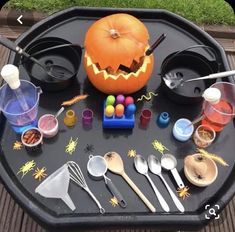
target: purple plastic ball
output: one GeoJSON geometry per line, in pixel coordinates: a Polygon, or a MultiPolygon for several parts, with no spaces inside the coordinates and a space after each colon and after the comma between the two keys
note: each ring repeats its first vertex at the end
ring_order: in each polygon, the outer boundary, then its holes
{"type": "Polygon", "coordinates": [[[125,99],[124,95],[118,95],[116,98],[116,104],[123,104],[124,106],[125,99]]]}

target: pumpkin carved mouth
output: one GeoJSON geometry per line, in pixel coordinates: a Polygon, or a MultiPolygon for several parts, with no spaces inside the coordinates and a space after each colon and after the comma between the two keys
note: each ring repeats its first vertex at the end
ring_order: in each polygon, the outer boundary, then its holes
{"type": "Polygon", "coordinates": [[[95,75],[102,74],[105,80],[109,78],[114,79],[112,80],[117,80],[117,79],[122,77],[127,80],[132,76],[136,77],[137,78],[140,74],[141,72],[145,73],[148,66],[151,62],[151,60],[150,56],[144,56],[143,59],[142,65],[139,67],[137,71],[133,72],[126,73],[122,72],[119,73],[114,75],[109,72],[105,69],[103,70],[99,68],[98,68],[97,64],[93,63],[91,58],[92,57],[88,56],[87,52],[85,53],[85,57],[87,65],[88,66],[92,66],[92,68],[94,71],[94,73],[95,75]]]}

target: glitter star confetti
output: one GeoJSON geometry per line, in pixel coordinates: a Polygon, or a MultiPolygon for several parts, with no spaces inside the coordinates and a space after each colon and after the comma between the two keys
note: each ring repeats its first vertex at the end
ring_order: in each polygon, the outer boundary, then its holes
{"type": "Polygon", "coordinates": [[[153,146],[155,150],[156,150],[162,154],[163,155],[166,150],[169,151],[169,149],[165,147],[162,143],[157,140],[154,140],[152,143],[153,146]]]}

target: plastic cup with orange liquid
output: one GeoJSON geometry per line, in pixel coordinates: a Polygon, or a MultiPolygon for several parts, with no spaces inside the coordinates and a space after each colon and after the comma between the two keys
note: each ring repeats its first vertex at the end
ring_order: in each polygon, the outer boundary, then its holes
{"type": "Polygon", "coordinates": [[[234,118],[235,114],[235,85],[231,83],[227,82],[218,82],[214,84],[204,92],[203,96],[205,100],[203,104],[203,118],[201,124],[203,125],[207,125],[211,127],[217,132],[218,132],[222,131],[225,126],[234,118]]]}

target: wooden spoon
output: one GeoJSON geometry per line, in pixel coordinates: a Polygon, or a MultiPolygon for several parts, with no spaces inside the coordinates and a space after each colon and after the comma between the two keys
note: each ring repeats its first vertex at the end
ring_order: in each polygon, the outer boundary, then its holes
{"type": "Polygon", "coordinates": [[[150,210],[152,212],[156,212],[156,209],[144,195],[140,190],[128,176],[125,172],[123,162],[121,157],[118,153],[114,152],[109,152],[105,154],[104,157],[107,163],[108,167],[109,170],[116,174],[121,175],[135,192],[141,199],[146,205],[150,210]]]}

